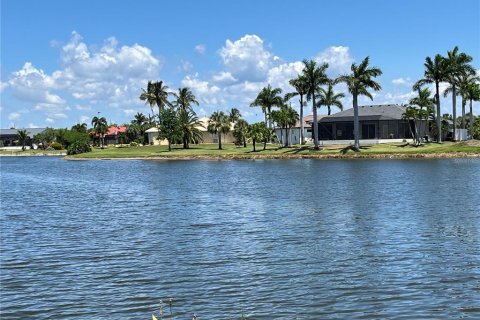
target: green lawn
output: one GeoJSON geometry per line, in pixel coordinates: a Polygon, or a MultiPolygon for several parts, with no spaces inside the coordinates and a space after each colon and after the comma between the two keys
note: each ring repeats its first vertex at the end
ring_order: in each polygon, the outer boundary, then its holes
{"type": "Polygon", "coordinates": [[[182,149],[180,145],[174,147],[170,153],[166,146],[156,146],[126,147],[120,148],[112,146],[102,150],[96,148],[91,152],[70,157],[79,159],[84,158],[162,158],[166,157],[179,158],[266,158],[285,158],[308,157],[337,156],[356,157],[354,156],[403,155],[407,156],[418,154],[452,154],[459,153],[480,154],[480,141],[473,142],[462,142],[458,143],[446,142],[440,145],[435,143],[431,143],[418,147],[405,143],[401,143],[383,144],[363,147],[360,152],[355,152],[343,146],[325,146],[319,151],[313,150],[311,146],[296,146],[289,148],[282,148],[278,145],[267,145],[267,149],[263,151],[263,145],[257,145],[257,151],[253,152],[251,144],[247,148],[237,147],[231,144],[223,145],[224,150],[218,150],[218,145],[214,144],[206,144],[194,145],[189,149],[182,149]]]}

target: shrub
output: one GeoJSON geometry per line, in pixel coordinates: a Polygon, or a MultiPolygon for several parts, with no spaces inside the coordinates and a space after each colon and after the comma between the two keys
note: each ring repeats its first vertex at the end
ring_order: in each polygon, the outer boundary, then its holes
{"type": "Polygon", "coordinates": [[[134,141],[130,143],[130,146],[135,147],[139,145],[137,142],[134,141]]]}
{"type": "Polygon", "coordinates": [[[67,150],[67,155],[72,155],[84,153],[92,151],[91,150],[91,148],[88,142],[79,140],[81,141],[76,141],[71,144],[70,145],[67,150]]]}
{"type": "Polygon", "coordinates": [[[54,141],[56,142],[51,143],[50,146],[52,148],[55,150],[62,150],[63,148],[62,144],[58,142],[54,141]]]}

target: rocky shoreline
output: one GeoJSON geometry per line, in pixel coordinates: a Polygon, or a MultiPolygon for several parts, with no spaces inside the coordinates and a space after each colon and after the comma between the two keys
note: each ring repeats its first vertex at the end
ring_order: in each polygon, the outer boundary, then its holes
{"type": "Polygon", "coordinates": [[[209,155],[173,156],[122,157],[98,157],[94,158],[80,157],[73,157],[67,156],[63,158],[67,160],[271,160],[308,159],[318,159],[322,160],[335,159],[443,159],[480,158],[480,153],[471,153],[458,152],[454,153],[433,153],[399,154],[345,154],[347,155],[339,154],[292,155],[223,155],[213,156],[209,155]]]}

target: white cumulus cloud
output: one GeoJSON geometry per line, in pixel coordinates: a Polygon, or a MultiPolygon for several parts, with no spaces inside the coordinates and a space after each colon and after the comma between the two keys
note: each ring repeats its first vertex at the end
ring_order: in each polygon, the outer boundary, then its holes
{"type": "Polygon", "coordinates": [[[325,62],[329,64],[329,69],[328,67],[327,73],[332,74],[336,76],[339,74],[349,73],[351,65],[355,60],[350,54],[349,47],[341,46],[332,46],[319,53],[315,59],[317,62],[321,63],[325,62]]]}
{"type": "Polygon", "coordinates": [[[220,49],[219,54],[226,69],[234,77],[240,80],[256,81],[260,81],[264,80],[269,70],[274,64],[274,56],[265,48],[263,40],[258,35],[248,35],[248,34],[236,41],[226,40],[225,46],[220,49]]]}

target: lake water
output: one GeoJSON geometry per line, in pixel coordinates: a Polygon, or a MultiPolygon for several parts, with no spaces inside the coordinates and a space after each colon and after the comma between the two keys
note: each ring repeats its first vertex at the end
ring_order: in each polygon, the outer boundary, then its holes
{"type": "MultiPolygon", "coordinates": [[[[173,297],[173,319],[191,319],[194,312],[201,319],[239,319],[242,313],[253,319],[480,319],[480,159],[427,160],[308,160],[204,161],[71,161],[48,157],[2,157],[1,163],[1,314],[0,319],[151,319],[151,313],[159,314],[159,300],[173,297]]],[[[163,310],[170,320],[170,312],[167,305],[163,310]]]]}

